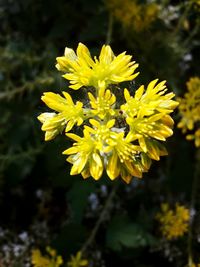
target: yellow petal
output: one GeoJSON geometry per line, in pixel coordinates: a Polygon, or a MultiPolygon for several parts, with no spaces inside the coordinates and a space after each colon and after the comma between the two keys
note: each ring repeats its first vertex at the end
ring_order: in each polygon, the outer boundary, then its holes
{"type": "Polygon", "coordinates": [[[83,139],[81,137],[75,134],[71,133],[66,133],[66,137],[67,136],[72,139],[78,142],[79,142],[83,139]]]}
{"type": "Polygon", "coordinates": [[[89,168],[85,168],[81,173],[81,174],[84,179],[88,179],[86,178],[90,177],[90,173],[89,168]]]}
{"type": "Polygon", "coordinates": [[[135,94],[135,98],[136,100],[140,100],[141,96],[142,97],[144,90],[144,85],[143,85],[139,87],[139,90],[138,88],[135,94]]]}
{"type": "Polygon", "coordinates": [[[142,172],[139,170],[138,170],[137,166],[133,165],[135,164],[129,161],[124,161],[125,166],[130,174],[133,176],[140,178],[142,177],[142,172]]]}
{"type": "Polygon", "coordinates": [[[58,131],[56,130],[52,130],[54,131],[46,131],[45,136],[45,141],[49,141],[53,139],[53,137],[54,139],[57,134],[58,136],[58,131]]]}
{"type": "Polygon", "coordinates": [[[99,58],[100,62],[101,63],[106,64],[110,64],[112,61],[114,57],[114,54],[110,46],[108,45],[103,45],[102,49],[101,50],[99,58]]]}
{"type": "Polygon", "coordinates": [[[72,146],[74,147],[71,147],[61,153],[63,154],[70,155],[71,154],[75,154],[79,152],[79,150],[77,146],[72,146]]]}
{"type": "Polygon", "coordinates": [[[68,71],[69,66],[68,61],[65,57],[58,57],[56,58],[57,64],[55,66],[58,70],[63,72],[68,71]]]}
{"type": "Polygon", "coordinates": [[[73,120],[69,120],[66,126],[65,131],[66,132],[70,131],[73,127],[74,125],[74,121],[73,120]]]}
{"type": "Polygon", "coordinates": [[[95,156],[91,158],[89,165],[90,165],[90,173],[92,177],[96,180],[98,180],[101,176],[103,172],[103,166],[100,156],[96,154],[95,156]]]}
{"type": "Polygon", "coordinates": [[[158,81],[158,79],[154,79],[156,80],[151,81],[148,85],[146,92],[147,93],[148,93],[153,90],[155,86],[158,81]]]}
{"type": "Polygon", "coordinates": [[[74,163],[71,169],[70,175],[75,175],[81,173],[87,162],[88,157],[86,155],[84,156],[80,156],[74,163]]]}
{"type": "Polygon", "coordinates": [[[129,92],[125,87],[124,92],[124,96],[126,101],[128,102],[129,101],[131,97],[129,92]]]}
{"type": "Polygon", "coordinates": [[[129,172],[128,173],[126,169],[122,167],[121,169],[121,173],[120,173],[123,180],[128,184],[129,184],[133,177],[132,176],[129,172]]]}
{"type": "Polygon", "coordinates": [[[108,161],[108,163],[106,169],[107,174],[110,179],[113,180],[117,177],[119,176],[120,170],[119,161],[117,153],[114,150],[108,161]]]}
{"type": "Polygon", "coordinates": [[[115,123],[115,119],[111,119],[113,120],[109,120],[106,125],[107,127],[108,128],[112,128],[113,127],[115,123]]]}
{"type": "Polygon", "coordinates": [[[91,57],[90,53],[88,49],[84,44],[80,43],[78,45],[77,51],[77,55],[80,61],[80,59],[83,59],[85,61],[86,65],[90,65],[88,66],[93,67],[95,63],[94,62],[91,57]]]}
{"type": "Polygon", "coordinates": [[[75,61],[77,58],[77,57],[73,49],[71,48],[65,47],[65,49],[64,54],[67,59],[71,61],[75,61]]]}
{"type": "Polygon", "coordinates": [[[141,153],[141,161],[143,165],[146,169],[147,172],[149,168],[150,168],[152,160],[151,162],[151,160],[145,153],[141,153]]]}
{"type": "Polygon", "coordinates": [[[139,143],[140,146],[145,153],[147,152],[147,147],[145,141],[146,140],[142,137],[138,139],[139,143]]]}
{"type": "Polygon", "coordinates": [[[70,105],[74,105],[74,103],[69,93],[68,93],[64,91],[62,91],[63,94],[66,99],[68,104],[70,105]]]}

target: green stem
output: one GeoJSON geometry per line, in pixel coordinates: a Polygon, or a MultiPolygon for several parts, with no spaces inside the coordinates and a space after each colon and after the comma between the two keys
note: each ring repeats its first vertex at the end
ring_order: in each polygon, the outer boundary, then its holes
{"type": "Polygon", "coordinates": [[[170,1],[171,0],[163,0],[162,3],[162,7],[164,7],[164,8],[169,5],[170,1]]]}
{"type": "Polygon", "coordinates": [[[116,193],[117,189],[119,185],[119,183],[116,183],[113,187],[112,191],[111,191],[109,196],[108,197],[101,213],[91,233],[89,237],[86,241],[81,250],[83,252],[92,244],[95,238],[100,226],[105,219],[107,214],[109,210],[114,197],[116,193]]]}
{"type": "MultiPolygon", "coordinates": [[[[194,179],[193,179],[191,195],[190,211],[192,211],[195,209],[196,199],[198,191],[198,184],[200,176],[200,150],[199,148],[196,152],[196,157],[195,168],[194,179]]],[[[188,235],[188,267],[192,267],[193,262],[192,247],[193,230],[193,226],[194,218],[191,220],[190,221],[188,235]]]]}
{"type": "Polygon", "coordinates": [[[198,20],[195,26],[188,37],[184,42],[183,44],[185,48],[186,47],[187,47],[191,40],[197,33],[199,29],[200,24],[200,20],[198,20]]]}
{"type": "Polygon", "coordinates": [[[111,13],[109,16],[108,27],[106,39],[106,43],[108,46],[111,42],[112,37],[113,25],[113,16],[111,13]]]}
{"type": "Polygon", "coordinates": [[[180,18],[176,27],[172,34],[175,35],[177,35],[180,30],[182,27],[183,23],[187,16],[192,6],[192,1],[191,3],[187,3],[187,5],[183,13],[180,18]]]}

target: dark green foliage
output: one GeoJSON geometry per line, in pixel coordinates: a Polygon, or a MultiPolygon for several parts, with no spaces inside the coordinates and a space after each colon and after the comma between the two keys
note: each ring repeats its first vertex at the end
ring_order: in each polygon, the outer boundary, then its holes
{"type": "Polygon", "coordinates": [[[121,251],[123,247],[126,248],[138,248],[147,246],[152,245],[156,243],[156,240],[150,235],[148,231],[144,229],[142,225],[135,223],[131,222],[128,218],[119,216],[112,219],[110,223],[107,232],[107,246],[113,250],[120,251],[121,251]]]}
{"type": "MultiPolygon", "coordinates": [[[[12,247],[22,243],[18,234],[26,231],[31,242],[18,257],[9,251],[11,260],[9,267],[22,267],[29,258],[31,249],[35,247],[44,249],[46,245],[51,245],[67,259],[87,244],[86,253],[91,262],[91,266],[125,267],[134,266],[141,267],[172,266],[181,267],[187,264],[187,237],[173,242],[163,241],[155,216],[160,208],[160,203],[167,202],[174,204],[178,201],[188,207],[191,199],[191,189],[194,175],[196,150],[192,143],[187,142],[179,130],[175,129],[175,134],[168,143],[169,155],[154,164],[142,180],[134,180],[129,186],[120,181],[120,185],[106,207],[109,198],[115,184],[104,177],[98,182],[91,179],[85,181],[79,176],[70,176],[70,164],[66,162],[62,152],[72,144],[64,135],[51,142],[44,142],[44,134],[40,129],[41,125],[37,118],[39,114],[47,110],[40,99],[43,92],[47,91],[60,92],[64,90],[69,91],[75,98],[83,100],[85,91],[78,93],[68,88],[68,84],[55,69],[55,58],[62,55],[65,46],[76,48],[79,41],[85,43],[93,54],[98,54],[100,47],[106,42],[109,19],[109,13],[103,1],[83,0],[70,1],[62,0],[0,0],[0,215],[0,266],[5,267],[5,245],[12,247]],[[91,243],[86,244],[100,217],[100,222],[91,243]]],[[[141,84],[156,78],[167,80],[169,89],[180,95],[184,94],[186,88],[185,84],[190,76],[200,76],[199,65],[199,47],[200,43],[199,18],[200,11],[196,8],[192,8],[186,17],[189,23],[189,30],[182,27],[176,31],[179,18],[172,21],[169,27],[160,18],[146,31],[140,33],[125,29],[120,23],[114,20],[113,24],[111,46],[116,54],[126,51],[140,64],[139,69],[141,75],[132,83],[125,84],[134,89],[141,84]]],[[[200,232],[197,218],[194,234],[194,257],[200,257],[198,239],[200,232]]],[[[157,1],[158,3],[169,2],[174,6],[180,5],[179,17],[184,11],[186,1],[157,1]]],[[[200,202],[197,194],[197,208],[200,202]]],[[[176,124],[179,118],[175,113],[176,124]]],[[[119,91],[118,98],[123,98],[119,91]]]]}

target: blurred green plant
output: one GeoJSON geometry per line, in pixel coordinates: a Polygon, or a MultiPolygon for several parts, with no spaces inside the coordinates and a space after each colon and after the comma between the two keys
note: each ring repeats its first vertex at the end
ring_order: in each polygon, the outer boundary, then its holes
{"type": "MultiPolygon", "coordinates": [[[[57,1],[51,0],[0,0],[0,110],[1,114],[0,125],[0,267],[18,267],[31,266],[30,254],[34,248],[40,248],[42,257],[46,246],[54,247],[65,263],[70,260],[70,255],[77,256],[77,251],[81,251],[84,259],[89,259],[89,266],[95,266],[182,267],[188,264],[198,266],[200,249],[199,242],[200,229],[199,170],[198,150],[191,142],[187,142],[179,130],[175,128],[173,136],[167,144],[169,156],[160,160],[160,164],[152,164],[151,171],[145,174],[145,179],[138,181],[134,178],[127,187],[125,184],[118,185],[106,179],[104,173],[98,183],[91,180],[82,181],[79,177],[70,176],[70,166],[59,153],[64,146],[69,147],[70,143],[61,136],[48,143],[42,141],[39,122],[35,119],[40,113],[45,112],[39,96],[47,90],[57,93],[61,90],[68,92],[69,81],[62,82],[54,67],[56,55],[61,54],[67,39],[67,47],[75,47],[79,40],[91,47],[91,54],[97,54],[101,45],[110,43],[117,55],[122,50],[134,55],[134,59],[139,62],[142,75],[132,82],[124,82],[123,87],[135,91],[142,84],[146,84],[155,77],[168,80],[167,87],[182,97],[186,91],[185,83],[192,77],[200,77],[199,68],[199,58],[200,36],[199,1],[187,0],[182,1],[162,0],[123,1],[61,0],[57,1]],[[190,209],[191,219],[187,238],[183,237],[171,240],[161,237],[155,216],[160,210],[160,203],[169,203],[171,208],[178,202],[190,209]],[[111,3],[117,3],[117,12],[107,5],[111,3]],[[149,7],[153,7],[153,14],[148,13],[149,7]],[[126,24],[122,23],[126,18],[126,24]]],[[[87,96],[84,89],[77,92],[71,91],[71,96],[74,101],[82,102],[87,96]]],[[[114,91],[117,101],[123,102],[119,86],[115,85],[115,89],[111,85],[110,92],[114,91]]],[[[179,115],[175,113],[175,123],[180,119],[179,115]]],[[[81,135],[80,129],[75,127],[76,134],[81,135]]],[[[94,107],[96,102],[92,100],[94,107]]]]}

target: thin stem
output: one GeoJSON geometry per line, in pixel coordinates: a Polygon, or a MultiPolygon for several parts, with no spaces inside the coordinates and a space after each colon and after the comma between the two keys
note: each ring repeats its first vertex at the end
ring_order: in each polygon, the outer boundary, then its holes
{"type": "Polygon", "coordinates": [[[109,16],[108,27],[106,39],[106,43],[107,45],[111,43],[112,36],[113,26],[113,16],[111,13],[109,16]]]}
{"type": "Polygon", "coordinates": [[[183,43],[185,47],[187,47],[191,40],[197,33],[199,29],[200,24],[200,20],[199,19],[196,23],[195,27],[193,29],[188,37],[184,42],[185,43],[183,43]]]}
{"type": "Polygon", "coordinates": [[[0,93],[0,100],[9,99],[10,99],[16,95],[22,93],[27,89],[29,88],[25,85],[24,86],[17,88],[13,90],[8,90],[0,93]]]}
{"type": "MultiPolygon", "coordinates": [[[[191,195],[190,211],[193,211],[195,208],[196,201],[196,197],[198,192],[198,184],[200,176],[200,150],[199,148],[196,152],[196,159],[195,168],[194,179],[193,179],[191,195]]],[[[193,227],[194,217],[190,222],[188,234],[188,267],[192,267],[193,262],[192,247],[193,229],[193,227]]]]}
{"type": "Polygon", "coordinates": [[[105,219],[106,215],[108,212],[110,208],[110,206],[114,197],[116,192],[119,185],[117,182],[113,187],[112,191],[111,191],[109,196],[108,197],[101,213],[91,233],[89,237],[86,241],[81,250],[83,252],[88,248],[90,244],[92,244],[98,231],[100,226],[105,219]]]}
{"type": "Polygon", "coordinates": [[[162,3],[162,7],[165,7],[169,5],[170,0],[163,0],[162,3]]]}
{"type": "Polygon", "coordinates": [[[181,28],[183,24],[183,23],[187,16],[192,6],[192,1],[191,3],[187,3],[187,5],[183,13],[180,18],[176,27],[172,34],[175,35],[177,35],[181,28]]]}

